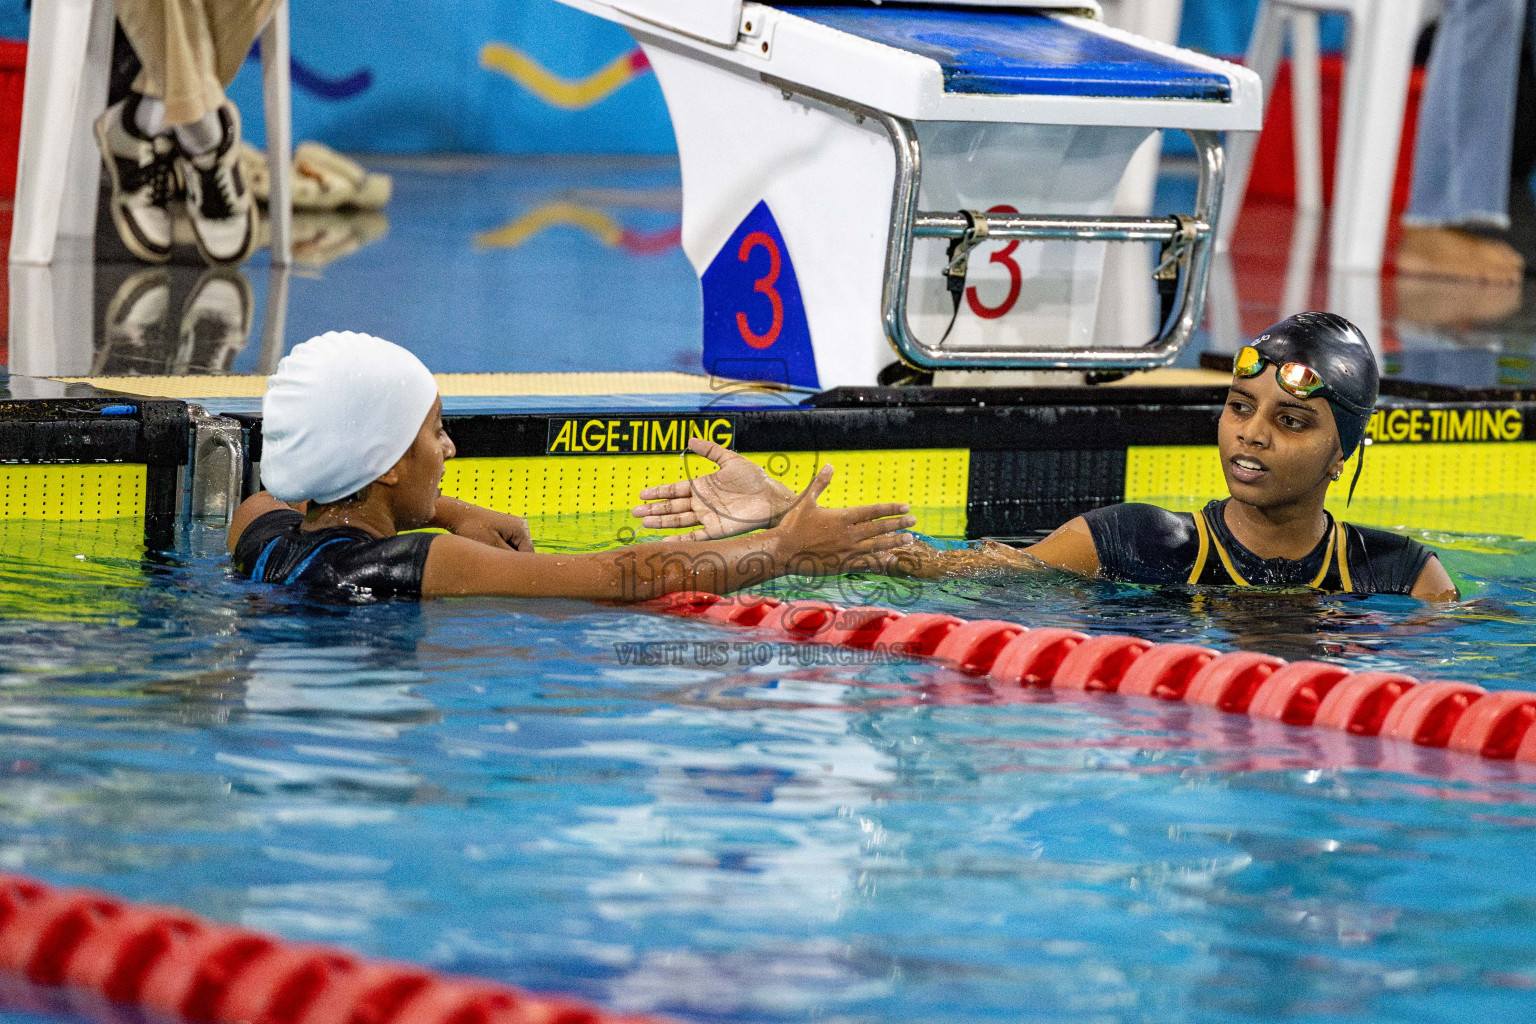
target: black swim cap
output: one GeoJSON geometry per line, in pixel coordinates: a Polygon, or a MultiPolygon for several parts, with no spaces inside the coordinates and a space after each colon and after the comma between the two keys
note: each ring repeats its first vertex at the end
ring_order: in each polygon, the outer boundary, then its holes
{"type": "Polygon", "coordinates": [[[1332,392],[1324,396],[1332,408],[1344,457],[1348,458],[1361,443],[1378,396],[1379,376],[1376,359],[1361,331],[1342,317],[1326,312],[1303,312],[1280,322],[1264,331],[1252,346],[1276,367],[1285,362],[1299,362],[1311,367],[1332,392]]]}

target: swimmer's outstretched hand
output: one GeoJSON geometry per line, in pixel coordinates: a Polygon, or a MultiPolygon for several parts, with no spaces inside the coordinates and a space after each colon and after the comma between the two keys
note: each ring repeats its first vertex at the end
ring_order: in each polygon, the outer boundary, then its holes
{"type": "Polygon", "coordinates": [[[433,519],[426,525],[445,529],[454,534],[500,549],[530,552],[535,550],[530,530],[525,519],[515,515],[497,512],[449,497],[438,497],[433,519]]]}
{"type": "Polygon", "coordinates": [[[833,467],[825,466],[775,527],[746,536],[672,544],[631,544],[608,550],[579,553],[526,553],[522,551],[492,551],[461,536],[434,537],[423,570],[422,594],[427,597],[484,594],[532,597],[569,597],[628,602],[648,600],[669,593],[688,590],[725,594],[783,575],[825,575],[854,572],[901,572],[901,556],[911,551],[914,538],[904,531],[915,524],[907,505],[895,503],[849,508],[822,508],[816,501],[833,478],[833,467]]]}
{"type": "Polygon", "coordinates": [[[816,501],[831,481],[835,470],[830,464],[823,467],[769,535],[774,535],[785,564],[774,574],[817,575],[881,571],[916,540],[906,530],[916,524],[907,504],[889,503],[848,508],[823,508],[816,501]]]}
{"type": "Polygon", "coordinates": [[[688,440],[689,450],[720,467],[713,473],[670,484],[647,488],[638,495],[644,503],[632,509],[632,516],[642,519],[642,525],[647,529],[698,528],[689,533],[663,538],[668,541],[693,541],[717,539],[775,526],[798,500],[796,493],[780,482],[770,478],[760,466],[721,446],[697,436],[688,440]]]}

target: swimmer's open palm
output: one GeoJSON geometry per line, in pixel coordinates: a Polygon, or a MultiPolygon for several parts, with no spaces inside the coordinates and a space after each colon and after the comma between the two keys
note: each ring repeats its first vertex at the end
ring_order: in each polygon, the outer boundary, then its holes
{"type": "Polygon", "coordinates": [[[880,571],[888,567],[902,550],[914,543],[915,537],[903,531],[916,524],[907,504],[891,503],[844,508],[824,508],[816,502],[833,477],[833,466],[823,467],[773,531],[779,535],[779,550],[785,561],[784,570],[799,575],[828,575],[850,572],[880,571]]]}
{"type": "Polygon", "coordinates": [[[694,437],[687,442],[691,451],[720,467],[711,474],[643,490],[639,496],[643,503],[631,511],[648,530],[696,527],[691,533],[664,538],[673,541],[718,539],[773,526],[793,506],[798,496],[783,484],[770,478],[760,466],[704,438],[694,437]]]}

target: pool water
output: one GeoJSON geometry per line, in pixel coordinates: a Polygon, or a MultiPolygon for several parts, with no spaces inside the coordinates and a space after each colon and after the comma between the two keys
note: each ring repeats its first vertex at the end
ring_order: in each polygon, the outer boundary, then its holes
{"type": "MultiPolygon", "coordinates": [[[[474,599],[334,608],[231,577],[218,531],[195,526],[171,553],[144,555],[134,523],[64,524],[0,523],[0,868],[188,908],[220,920],[694,1021],[1487,1021],[1536,1017],[1536,776],[1506,765],[1281,727],[1176,705],[1007,691],[926,664],[818,665],[802,649],[728,647],[725,666],[708,654],[745,637],[709,625],[587,603],[474,599]],[[633,643],[677,641],[680,664],[637,665],[633,643]]],[[[779,585],[780,592],[1203,642],[1521,688],[1536,678],[1536,546],[1516,540],[1435,536],[1471,596],[1447,609],[1399,598],[1146,590],[1051,576],[956,581],[918,588],[857,579],[779,585]]]]}

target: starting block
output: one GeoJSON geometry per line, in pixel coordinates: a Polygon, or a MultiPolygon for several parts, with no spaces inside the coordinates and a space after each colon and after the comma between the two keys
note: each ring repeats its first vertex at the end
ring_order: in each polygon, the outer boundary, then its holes
{"type": "Polygon", "coordinates": [[[1223,130],[1259,130],[1262,111],[1259,79],[1243,68],[1103,26],[1091,0],[1032,0],[1027,3],[981,0],[945,4],[714,0],[561,0],[569,5],[623,25],[643,47],[665,95],[677,139],[683,185],[683,247],[701,278],[705,370],[716,375],[810,387],[874,384],[893,356],[923,370],[1148,369],[1174,360],[1199,324],[1223,182],[1223,130]],[[1093,335],[1107,243],[1144,242],[1162,246],[1155,276],[1164,304],[1161,331],[1142,348],[1096,346],[1093,335]],[[1159,129],[1183,130],[1193,139],[1200,163],[1197,199],[1189,214],[1162,218],[1110,216],[1117,187],[1134,151],[1159,129]]]}

